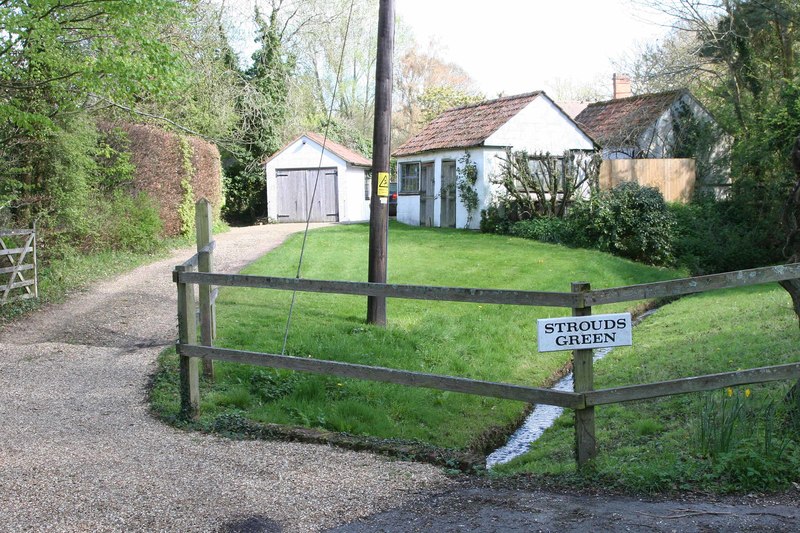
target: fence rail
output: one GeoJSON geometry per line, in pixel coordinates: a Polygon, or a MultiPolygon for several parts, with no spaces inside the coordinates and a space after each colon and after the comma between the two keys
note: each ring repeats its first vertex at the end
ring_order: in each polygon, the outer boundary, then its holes
{"type": "Polygon", "coordinates": [[[178,290],[179,338],[177,348],[180,360],[181,414],[189,420],[199,415],[199,360],[203,359],[206,375],[213,376],[212,360],[218,360],[377,381],[557,406],[575,409],[576,458],[580,466],[596,455],[594,406],[711,390],[731,386],[800,378],[800,363],[795,363],[678,379],[662,382],[594,390],[592,350],[573,351],[574,393],[541,388],[345,363],[338,361],[296,357],[213,347],[214,305],[219,286],[229,286],[397,298],[529,306],[529,305],[571,308],[573,316],[590,316],[594,305],[668,297],[800,278],[800,263],[607,289],[592,290],[588,283],[578,282],[572,284],[572,292],[522,291],[404,285],[221,274],[210,272],[215,245],[210,233],[210,205],[197,205],[198,253],[175,269],[172,276],[178,290]],[[194,320],[196,307],[194,285],[200,286],[200,319],[194,320]],[[197,324],[202,328],[198,344],[197,324]]]}
{"type": "Polygon", "coordinates": [[[36,230],[35,226],[31,229],[0,229],[0,305],[16,301],[34,298],[38,298],[38,265],[36,253],[36,230]],[[22,241],[22,245],[16,241],[22,241]]]}

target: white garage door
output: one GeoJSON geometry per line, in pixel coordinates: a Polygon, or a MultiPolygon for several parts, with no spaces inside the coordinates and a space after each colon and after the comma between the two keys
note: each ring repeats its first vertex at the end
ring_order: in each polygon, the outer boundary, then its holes
{"type": "Polygon", "coordinates": [[[310,222],[335,222],[339,220],[338,205],[337,168],[327,169],[304,169],[276,170],[277,184],[277,216],[278,222],[305,222],[310,212],[310,222]],[[316,181],[316,193],[313,193],[316,181]]]}

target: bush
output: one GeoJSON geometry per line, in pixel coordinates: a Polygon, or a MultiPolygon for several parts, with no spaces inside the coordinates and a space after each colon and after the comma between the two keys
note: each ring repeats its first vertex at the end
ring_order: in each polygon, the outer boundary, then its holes
{"type": "Polygon", "coordinates": [[[99,234],[96,240],[100,248],[141,252],[152,252],[160,246],[163,224],[156,204],[147,194],[141,193],[135,197],[124,191],[117,191],[104,206],[104,211],[99,230],[99,234]]]}
{"type": "Polygon", "coordinates": [[[660,192],[655,188],[641,186],[633,182],[624,182],[610,190],[601,192],[589,201],[576,204],[573,208],[570,218],[576,230],[575,244],[584,246],[589,245],[608,252],[637,261],[657,265],[667,265],[673,262],[673,246],[675,222],[660,192]]]}
{"type": "Polygon", "coordinates": [[[688,268],[693,275],[700,275],[744,269],[767,265],[781,260],[779,250],[765,233],[770,233],[774,241],[775,227],[768,228],[766,223],[749,220],[741,208],[735,202],[728,200],[717,201],[711,196],[699,196],[689,205],[677,204],[670,206],[676,225],[674,252],[678,263],[688,268]]]}
{"type": "Polygon", "coordinates": [[[511,225],[508,233],[514,236],[555,244],[572,245],[575,239],[574,236],[573,226],[569,220],[555,217],[539,217],[531,219],[517,222],[511,225]]]}

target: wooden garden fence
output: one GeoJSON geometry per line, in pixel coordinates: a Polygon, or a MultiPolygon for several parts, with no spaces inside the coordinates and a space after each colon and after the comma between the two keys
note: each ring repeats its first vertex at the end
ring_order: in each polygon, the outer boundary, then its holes
{"type": "Polygon", "coordinates": [[[0,305],[20,300],[38,297],[38,266],[36,252],[36,231],[35,227],[31,229],[0,229],[0,305]]]}
{"type": "Polygon", "coordinates": [[[575,451],[578,464],[583,465],[596,455],[594,406],[717,389],[725,387],[800,378],[800,363],[795,363],[598,390],[593,389],[592,349],[573,351],[574,392],[569,392],[505,383],[501,383],[310,358],[220,348],[213,345],[215,287],[224,286],[382,297],[510,305],[563,307],[571,309],[573,316],[590,316],[595,305],[677,296],[800,278],[800,263],[623,287],[594,290],[585,282],[572,283],[571,292],[521,291],[351,282],[212,273],[210,269],[214,246],[210,233],[210,208],[207,203],[197,207],[198,219],[198,227],[198,253],[186,262],[175,267],[173,278],[178,290],[179,340],[181,415],[190,420],[199,415],[199,360],[203,360],[208,368],[213,360],[218,360],[361,379],[522,401],[533,404],[548,404],[575,410],[575,451]],[[199,285],[200,319],[196,321],[195,285],[199,285]],[[198,344],[197,322],[202,328],[198,344]]]}

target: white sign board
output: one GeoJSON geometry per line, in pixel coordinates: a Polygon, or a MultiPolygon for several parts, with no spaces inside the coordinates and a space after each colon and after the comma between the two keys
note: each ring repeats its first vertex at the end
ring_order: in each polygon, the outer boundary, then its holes
{"type": "Polygon", "coordinates": [[[569,317],[537,320],[538,337],[538,352],[566,350],[588,349],[628,345],[632,345],[632,324],[630,312],[616,314],[594,315],[583,317],[569,317]]]}

